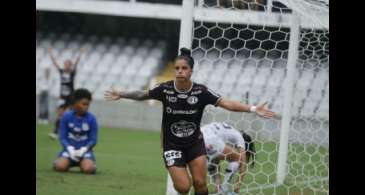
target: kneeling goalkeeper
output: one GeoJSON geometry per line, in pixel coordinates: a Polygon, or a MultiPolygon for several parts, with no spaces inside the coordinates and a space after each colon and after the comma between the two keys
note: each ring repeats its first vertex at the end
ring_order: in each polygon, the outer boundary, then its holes
{"type": "Polygon", "coordinates": [[[81,172],[88,174],[94,174],[96,170],[95,157],[92,150],[95,145],[96,145],[98,128],[95,116],[88,111],[89,106],[92,99],[91,94],[87,89],[76,89],[72,96],[72,107],[70,111],[65,112],[60,122],[60,126],[59,137],[63,150],[58,154],[58,158],[54,162],[53,167],[55,171],[63,172],[68,171],[70,167],[76,166],[80,167],[81,172]]]}

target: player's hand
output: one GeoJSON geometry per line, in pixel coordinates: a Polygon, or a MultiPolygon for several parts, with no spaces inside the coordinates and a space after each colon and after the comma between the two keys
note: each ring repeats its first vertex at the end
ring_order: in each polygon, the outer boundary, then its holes
{"type": "Polygon", "coordinates": [[[76,151],[74,147],[73,146],[69,146],[68,145],[67,150],[69,154],[71,159],[77,162],[79,161],[79,159],[76,155],[76,151]]]}
{"type": "Polygon", "coordinates": [[[257,105],[256,108],[256,114],[262,117],[267,118],[273,118],[275,115],[276,114],[265,107],[265,106],[267,103],[266,101],[265,103],[257,105]]]}
{"type": "Polygon", "coordinates": [[[115,101],[120,99],[121,98],[120,95],[120,91],[117,90],[113,88],[110,88],[112,89],[106,91],[104,94],[104,98],[108,101],[115,101]]]}
{"type": "Polygon", "coordinates": [[[78,150],[76,150],[76,154],[75,155],[80,158],[84,156],[83,155],[88,151],[88,149],[85,145],[84,147],[82,147],[78,150]]]}
{"type": "Polygon", "coordinates": [[[48,49],[48,53],[52,53],[53,50],[52,47],[49,47],[48,49]]]}

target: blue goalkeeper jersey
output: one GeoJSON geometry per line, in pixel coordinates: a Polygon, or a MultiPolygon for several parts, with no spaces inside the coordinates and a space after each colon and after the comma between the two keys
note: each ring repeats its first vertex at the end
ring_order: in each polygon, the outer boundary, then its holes
{"type": "Polygon", "coordinates": [[[90,150],[95,146],[97,142],[97,138],[98,128],[96,119],[94,115],[88,112],[83,116],[76,116],[75,111],[71,110],[65,112],[62,117],[60,123],[60,129],[59,133],[60,141],[65,150],[70,145],[75,147],[76,150],[86,145],[90,150]]]}

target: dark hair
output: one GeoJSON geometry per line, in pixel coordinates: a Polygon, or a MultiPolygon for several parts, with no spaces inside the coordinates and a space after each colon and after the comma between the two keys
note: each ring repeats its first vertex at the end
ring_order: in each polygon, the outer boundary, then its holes
{"type": "Polygon", "coordinates": [[[72,95],[71,100],[73,104],[84,98],[88,99],[90,101],[92,100],[92,96],[90,92],[89,91],[89,90],[82,88],[75,90],[72,95]]]}
{"type": "Polygon", "coordinates": [[[180,51],[181,52],[179,56],[177,56],[176,60],[181,59],[182,59],[186,60],[188,64],[191,68],[192,70],[194,66],[194,60],[191,55],[191,50],[188,49],[184,47],[185,48],[181,48],[180,51]]]}
{"type": "Polygon", "coordinates": [[[240,132],[242,132],[242,136],[245,142],[246,154],[247,162],[250,162],[250,159],[252,162],[251,167],[254,167],[254,163],[256,158],[256,152],[254,143],[251,137],[243,131],[240,132]],[[251,158],[252,156],[252,160],[251,158]]]}

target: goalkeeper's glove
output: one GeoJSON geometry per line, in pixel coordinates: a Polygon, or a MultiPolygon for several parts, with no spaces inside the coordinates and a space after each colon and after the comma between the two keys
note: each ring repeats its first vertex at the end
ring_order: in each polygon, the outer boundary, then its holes
{"type": "Polygon", "coordinates": [[[88,151],[88,147],[84,146],[82,147],[78,150],[74,151],[76,152],[76,156],[80,158],[83,157],[84,154],[88,151]]]}
{"type": "Polygon", "coordinates": [[[67,146],[67,150],[69,154],[71,159],[77,162],[79,161],[79,160],[76,155],[76,151],[74,147],[72,146],[67,146]]]}

